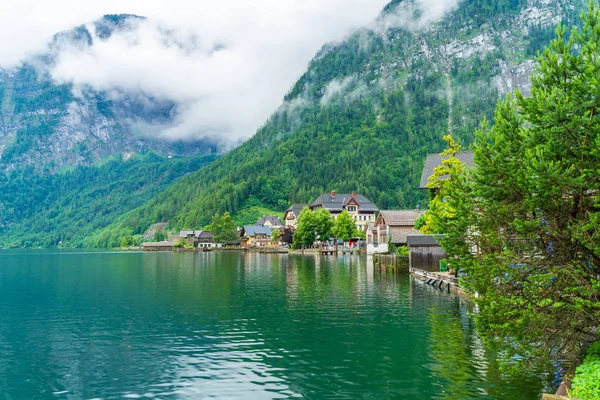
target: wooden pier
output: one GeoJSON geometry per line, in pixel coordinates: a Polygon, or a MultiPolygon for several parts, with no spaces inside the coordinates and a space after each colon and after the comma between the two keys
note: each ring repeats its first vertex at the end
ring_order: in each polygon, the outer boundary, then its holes
{"type": "Polygon", "coordinates": [[[337,255],[341,254],[344,255],[348,255],[359,254],[359,249],[357,248],[342,246],[324,246],[319,249],[319,253],[323,255],[337,255]]]}

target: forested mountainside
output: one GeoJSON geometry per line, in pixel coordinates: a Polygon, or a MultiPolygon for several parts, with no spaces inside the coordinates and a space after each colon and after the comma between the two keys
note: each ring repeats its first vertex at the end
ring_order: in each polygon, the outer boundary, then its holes
{"type": "Polygon", "coordinates": [[[133,153],[153,151],[172,156],[216,152],[215,145],[207,141],[185,142],[173,142],[148,138],[135,126],[169,123],[174,106],[171,102],[155,99],[134,91],[105,93],[88,87],[74,89],[71,84],[58,84],[52,78],[50,72],[58,55],[66,47],[90,47],[97,41],[103,41],[124,30],[131,29],[131,22],[141,18],[129,15],[108,15],[92,24],[82,26],[56,35],[45,53],[28,58],[20,67],[9,70],[0,70],[0,172],[31,167],[36,174],[54,173],[75,167],[95,165],[104,161],[109,157],[129,156],[133,153]]]}
{"type": "Polygon", "coordinates": [[[417,188],[426,153],[442,151],[444,135],[449,131],[466,147],[472,140],[474,131],[483,118],[491,119],[497,100],[517,87],[527,94],[535,53],[552,40],[557,22],[575,23],[584,7],[584,0],[463,0],[440,20],[428,18],[429,10],[416,9],[413,1],[393,1],[383,10],[378,20],[369,27],[355,33],[344,42],[325,45],[310,64],[308,70],[292,88],[281,107],[250,140],[226,156],[181,180],[140,208],[125,215],[108,228],[98,232],[85,242],[88,246],[101,247],[118,245],[121,236],[142,233],[152,222],[168,221],[171,228],[197,228],[207,224],[213,215],[229,211],[235,213],[251,204],[278,211],[285,209],[291,202],[308,202],[324,191],[361,192],[382,208],[427,206],[426,195],[417,188]]]}
{"type": "Polygon", "coordinates": [[[166,188],[180,177],[196,170],[216,159],[215,155],[200,155],[182,158],[168,159],[155,153],[134,156],[127,161],[113,160],[100,167],[80,167],[69,173],[49,175],[36,175],[32,168],[12,171],[6,174],[0,174],[0,248],[15,247],[83,247],[84,239],[99,229],[106,227],[122,214],[142,205],[166,188]]]}
{"type": "Polygon", "coordinates": [[[172,116],[173,104],[133,91],[104,93],[89,88],[56,83],[49,72],[63,46],[86,47],[132,28],[131,23],[141,18],[129,15],[109,15],[98,21],[56,35],[44,54],[29,57],[18,69],[0,70],[0,247],[27,247],[82,246],[86,237],[112,223],[118,217],[142,205],[181,177],[216,159],[217,146],[210,141],[176,142],[148,138],[135,128],[141,125],[168,124],[172,116]]]}

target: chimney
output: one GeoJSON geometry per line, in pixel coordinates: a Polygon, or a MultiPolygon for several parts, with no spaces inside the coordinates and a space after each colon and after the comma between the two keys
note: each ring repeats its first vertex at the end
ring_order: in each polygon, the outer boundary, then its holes
{"type": "Polygon", "coordinates": [[[335,198],[336,194],[336,192],[335,191],[331,191],[331,197],[334,198],[335,198]]]}
{"type": "Polygon", "coordinates": [[[357,194],[354,190],[352,193],[352,198],[356,198],[357,194]]]}

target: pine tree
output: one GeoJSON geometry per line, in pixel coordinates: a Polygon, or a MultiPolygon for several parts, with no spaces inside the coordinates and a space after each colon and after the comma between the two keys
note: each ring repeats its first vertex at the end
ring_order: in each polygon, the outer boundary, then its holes
{"type": "MultiPolygon", "coordinates": [[[[476,168],[472,175],[456,173],[456,179],[439,184],[440,191],[432,203],[429,226],[445,234],[443,243],[453,262],[468,272],[464,282],[468,289],[483,295],[476,300],[480,308],[477,321],[488,342],[501,348],[507,356],[518,355],[521,361],[552,359],[577,354],[580,345],[600,340],[600,212],[600,118],[598,114],[600,86],[600,11],[595,3],[590,3],[588,11],[583,16],[583,28],[573,30],[568,40],[566,27],[559,25],[556,39],[539,55],[537,69],[532,79],[531,96],[527,97],[518,92],[498,105],[493,126],[483,125],[474,146],[476,168]]],[[[460,169],[451,162],[447,171],[451,176],[460,169]]]]}

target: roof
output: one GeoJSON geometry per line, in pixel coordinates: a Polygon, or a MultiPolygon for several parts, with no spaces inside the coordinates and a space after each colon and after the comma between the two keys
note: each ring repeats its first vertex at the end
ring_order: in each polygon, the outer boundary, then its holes
{"type": "Polygon", "coordinates": [[[244,226],[244,229],[246,236],[251,237],[262,234],[270,236],[271,234],[271,229],[268,227],[260,226],[256,225],[254,226],[244,226]]]}
{"type": "MultiPolygon", "coordinates": [[[[450,156],[442,156],[442,154],[428,154],[424,167],[420,183],[420,189],[427,189],[428,181],[429,177],[433,176],[434,169],[441,165],[443,160],[450,158],[450,156]]],[[[463,152],[458,152],[455,157],[464,162],[469,167],[475,167],[473,156],[473,152],[467,151],[463,152]]]]}
{"type": "Polygon", "coordinates": [[[407,235],[407,245],[411,247],[429,247],[436,246],[434,247],[440,246],[439,241],[444,235],[407,235]]]}
{"type": "Polygon", "coordinates": [[[289,212],[293,212],[296,217],[298,217],[304,208],[309,206],[309,204],[298,203],[296,204],[292,204],[285,212],[286,217],[289,212]]]}
{"type": "Polygon", "coordinates": [[[194,236],[195,238],[206,237],[212,237],[212,233],[208,231],[202,230],[182,230],[179,235],[182,239],[183,238],[190,236],[194,236]]]}
{"type": "Polygon", "coordinates": [[[166,248],[173,247],[175,243],[171,242],[165,242],[148,242],[142,243],[142,247],[164,247],[166,248]]]}
{"type": "Polygon", "coordinates": [[[323,194],[316,199],[309,207],[312,208],[322,207],[330,211],[337,212],[341,212],[348,203],[353,199],[359,204],[359,210],[363,212],[375,212],[379,211],[376,205],[368,199],[362,195],[357,195],[353,198],[353,194],[335,194],[333,197],[331,193],[329,194],[323,194]]]}
{"type": "Polygon", "coordinates": [[[385,221],[388,226],[414,226],[417,219],[427,211],[423,210],[386,210],[384,211],[380,211],[380,215],[385,221]]]}
{"type": "Polygon", "coordinates": [[[276,216],[265,216],[261,218],[260,218],[256,225],[259,226],[263,226],[268,222],[273,226],[282,226],[284,225],[282,221],[276,216]]]}

